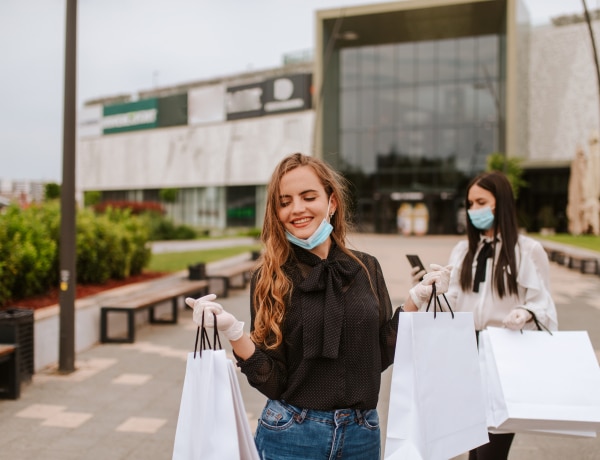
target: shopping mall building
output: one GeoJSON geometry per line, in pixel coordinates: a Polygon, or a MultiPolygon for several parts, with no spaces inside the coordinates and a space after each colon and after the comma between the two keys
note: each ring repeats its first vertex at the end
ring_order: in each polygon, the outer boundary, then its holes
{"type": "Polygon", "coordinates": [[[103,200],[158,201],[162,189],[178,189],[177,201],[167,207],[177,222],[204,228],[261,227],[265,203],[265,189],[275,164],[287,154],[298,151],[321,157],[341,171],[352,183],[355,222],[359,231],[398,233],[398,213],[425,209],[428,234],[456,233],[466,182],[485,168],[488,155],[497,152],[521,159],[528,185],[521,189],[518,202],[521,224],[534,231],[544,224],[539,220],[540,210],[551,208],[557,230],[566,230],[566,209],[570,164],[579,145],[585,149],[599,124],[598,84],[587,23],[567,20],[566,24],[531,27],[526,9],[521,0],[410,0],[319,11],[315,12],[315,46],[308,58],[288,56],[281,67],[155,89],[87,102],[80,112],[77,157],[77,185],[79,192],[100,191],[103,200]]]}

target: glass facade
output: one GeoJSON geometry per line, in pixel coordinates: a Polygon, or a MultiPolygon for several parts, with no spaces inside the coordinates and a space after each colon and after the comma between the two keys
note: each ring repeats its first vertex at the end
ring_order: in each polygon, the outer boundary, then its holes
{"type": "Polygon", "coordinates": [[[356,224],[359,230],[394,234],[399,231],[399,209],[414,206],[428,211],[427,233],[451,233],[456,231],[456,216],[466,183],[471,177],[484,169],[487,155],[504,149],[501,139],[503,112],[502,98],[503,78],[499,63],[502,43],[499,34],[343,48],[339,50],[339,97],[338,102],[339,138],[335,164],[354,184],[356,224]]]}

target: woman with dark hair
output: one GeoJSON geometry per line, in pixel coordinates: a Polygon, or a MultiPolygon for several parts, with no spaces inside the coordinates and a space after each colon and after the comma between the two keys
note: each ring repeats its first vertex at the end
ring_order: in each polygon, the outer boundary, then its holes
{"type": "MultiPolygon", "coordinates": [[[[557,330],[557,317],[555,305],[549,290],[549,264],[547,255],[540,243],[529,237],[519,234],[515,202],[510,182],[502,172],[486,172],[476,177],[469,183],[466,194],[467,224],[467,241],[460,241],[452,251],[449,262],[452,267],[450,285],[446,296],[455,311],[473,311],[476,331],[481,331],[489,326],[515,329],[536,329],[536,321],[551,330],[557,330]]],[[[499,460],[507,458],[514,434],[490,434],[490,442],[470,452],[469,460],[499,460]]],[[[413,272],[413,280],[423,274],[413,272]]]]}
{"type": "MultiPolygon", "coordinates": [[[[250,287],[251,317],[250,336],[244,333],[242,323],[216,303],[214,294],[197,299],[185,299],[194,310],[194,321],[200,323],[205,309],[216,313],[217,327],[230,341],[239,366],[251,385],[267,396],[268,400],[259,420],[255,438],[261,460],[334,458],[342,460],[379,460],[381,451],[377,406],[382,372],[393,362],[400,309],[393,310],[381,268],[376,258],[368,254],[349,249],[346,244],[348,225],[347,189],[343,178],[324,162],[316,158],[297,153],[286,157],[277,165],[268,186],[265,215],[261,237],[264,249],[250,287]]],[[[410,298],[419,301],[429,298],[434,281],[438,292],[446,292],[451,271],[443,267],[432,267],[433,271],[409,291],[410,298]]],[[[212,315],[205,315],[210,327],[212,315]]]]}

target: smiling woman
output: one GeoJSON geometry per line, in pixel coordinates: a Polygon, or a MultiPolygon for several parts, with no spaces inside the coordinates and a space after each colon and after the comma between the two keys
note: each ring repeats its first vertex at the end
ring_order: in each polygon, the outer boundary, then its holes
{"type": "Polygon", "coordinates": [[[280,193],[281,201],[278,215],[286,230],[286,237],[290,242],[308,250],[312,250],[322,258],[326,258],[330,245],[328,243],[333,227],[329,221],[334,216],[337,205],[337,199],[331,193],[327,193],[314,170],[308,166],[303,166],[290,171],[281,178],[280,193]]]}
{"type": "MultiPolygon", "coordinates": [[[[216,314],[217,326],[230,341],[238,364],[250,383],[268,398],[257,428],[255,442],[263,460],[279,458],[296,459],[334,457],[345,460],[380,458],[380,432],[377,406],[382,372],[393,362],[400,309],[393,310],[380,264],[372,255],[348,249],[346,245],[348,226],[348,193],[345,179],[322,160],[296,152],[284,158],[276,167],[269,182],[262,235],[263,251],[251,281],[250,298],[251,327],[249,335],[243,332],[243,324],[214,301],[217,296],[211,295],[187,302],[194,310],[194,318],[200,319],[206,309],[216,314]]],[[[432,294],[431,282],[437,281],[441,293],[445,271],[434,270],[412,291],[432,294]]]]}

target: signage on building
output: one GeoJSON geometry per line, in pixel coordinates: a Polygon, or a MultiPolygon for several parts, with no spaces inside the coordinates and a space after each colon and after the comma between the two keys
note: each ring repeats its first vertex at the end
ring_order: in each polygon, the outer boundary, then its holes
{"type": "Polygon", "coordinates": [[[256,117],[273,114],[290,112],[309,109],[311,105],[311,86],[312,78],[311,74],[294,74],[296,75],[285,76],[269,79],[258,83],[231,87],[227,88],[226,103],[227,120],[256,117]]]}
{"type": "Polygon", "coordinates": [[[103,114],[102,125],[104,134],[108,134],[145,129],[154,128],[158,126],[158,102],[156,98],[152,98],[139,101],[106,106],[103,109],[103,114]]]}
{"type": "Polygon", "coordinates": [[[190,89],[188,93],[188,121],[189,125],[212,123],[225,121],[226,117],[225,112],[225,96],[226,90],[223,84],[198,87],[190,89]]]}
{"type": "Polygon", "coordinates": [[[287,112],[301,110],[308,110],[311,106],[311,82],[312,78],[311,74],[298,74],[294,75],[271,79],[266,81],[264,85],[264,110],[265,114],[269,114],[287,112]]]}
{"type": "Polygon", "coordinates": [[[226,106],[227,120],[232,120],[244,118],[248,118],[261,116],[263,112],[262,108],[263,104],[262,100],[264,89],[264,82],[259,83],[232,87],[227,88],[226,101],[225,99],[226,106]]]}
{"type": "Polygon", "coordinates": [[[102,128],[103,108],[101,104],[97,104],[93,105],[85,106],[78,112],[78,137],[80,138],[93,137],[102,135],[102,128]]]}
{"type": "Polygon", "coordinates": [[[187,125],[188,121],[188,104],[187,93],[158,98],[158,115],[157,126],[160,127],[187,125]]]}

